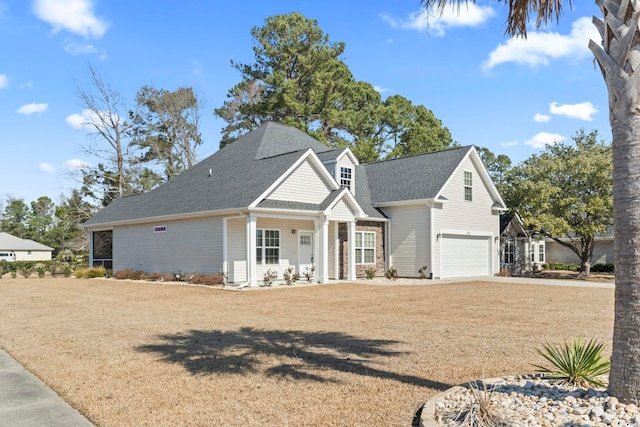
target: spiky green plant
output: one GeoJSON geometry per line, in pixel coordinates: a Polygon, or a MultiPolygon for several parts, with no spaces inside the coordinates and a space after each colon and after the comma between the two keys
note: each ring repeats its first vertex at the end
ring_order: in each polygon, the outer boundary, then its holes
{"type": "Polygon", "coordinates": [[[592,339],[585,343],[582,338],[578,338],[569,343],[553,345],[547,343],[543,346],[545,350],[536,349],[538,353],[546,359],[550,366],[534,365],[539,373],[543,373],[546,378],[559,380],[562,384],[574,387],[586,387],[590,386],[605,387],[605,384],[597,378],[608,373],[610,368],[610,361],[605,359],[602,355],[604,344],[592,339]]]}

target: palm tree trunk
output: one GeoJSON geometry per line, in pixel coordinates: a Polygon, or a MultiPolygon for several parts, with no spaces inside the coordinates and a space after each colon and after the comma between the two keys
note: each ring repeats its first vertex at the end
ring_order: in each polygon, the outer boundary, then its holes
{"type": "Polygon", "coordinates": [[[640,32],[638,26],[640,14],[628,0],[598,0],[597,3],[603,12],[604,20],[593,19],[603,39],[602,47],[591,41],[590,47],[600,66],[609,92],[610,121],[612,129],[613,145],[615,255],[615,277],[616,281],[615,298],[615,313],[611,367],[609,382],[609,393],[625,403],[640,403],[640,72],[635,72],[639,66],[640,32]]]}

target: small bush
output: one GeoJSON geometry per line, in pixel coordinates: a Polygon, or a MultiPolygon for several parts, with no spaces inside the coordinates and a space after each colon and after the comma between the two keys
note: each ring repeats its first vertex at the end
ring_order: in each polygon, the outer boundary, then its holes
{"type": "Polygon", "coordinates": [[[385,274],[385,277],[388,279],[395,281],[399,277],[398,274],[397,269],[390,267],[385,274]]]}
{"type": "Polygon", "coordinates": [[[365,270],[365,276],[368,280],[372,280],[375,276],[377,271],[375,267],[370,267],[365,270]]]}
{"type": "Polygon", "coordinates": [[[46,267],[52,277],[55,277],[55,275],[59,266],[59,264],[57,261],[53,260],[49,262],[48,261],[47,267],[46,267]]]}
{"type": "Polygon", "coordinates": [[[299,274],[298,274],[294,272],[294,268],[290,266],[290,267],[287,268],[283,274],[283,278],[286,284],[290,286],[291,285],[295,283],[299,278],[299,274]]]}
{"type": "Polygon", "coordinates": [[[30,262],[26,262],[22,261],[24,262],[19,262],[17,268],[19,273],[25,278],[26,278],[30,277],[33,273],[35,269],[34,264],[30,262]]]}
{"type": "Polygon", "coordinates": [[[315,270],[315,266],[310,267],[312,268],[306,267],[304,272],[303,274],[307,282],[307,283],[311,284],[312,282],[315,270]]]}
{"type": "Polygon", "coordinates": [[[574,387],[605,386],[597,377],[609,373],[610,362],[602,357],[604,345],[592,339],[584,343],[581,337],[569,343],[565,342],[561,345],[553,345],[547,344],[543,345],[544,350],[536,349],[539,354],[546,359],[550,366],[534,365],[540,373],[544,374],[546,378],[556,379],[562,384],[574,387]]]}
{"type": "Polygon", "coordinates": [[[460,425],[474,427],[495,427],[509,425],[505,421],[501,406],[494,401],[493,394],[495,389],[487,386],[486,382],[482,381],[482,389],[477,383],[470,383],[469,388],[471,395],[470,402],[467,407],[454,416],[454,420],[460,425]]]}
{"type": "Polygon", "coordinates": [[[591,272],[596,272],[600,273],[601,272],[605,272],[609,273],[610,272],[614,272],[614,264],[612,263],[598,263],[591,266],[591,272]]]}
{"type": "Polygon", "coordinates": [[[161,281],[171,282],[172,281],[176,281],[176,276],[174,273],[168,272],[166,272],[161,274],[161,281]]]}
{"type": "Polygon", "coordinates": [[[113,272],[113,277],[117,279],[124,280],[141,280],[145,278],[145,273],[142,271],[131,269],[123,269],[125,270],[120,270],[114,273],[113,272]]]}
{"type": "Polygon", "coordinates": [[[193,274],[190,278],[189,282],[194,284],[198,284],[211,286],[215,286],[224,285],[226,282],[226,274],[219,272],[221,273],[201,274],[193,274]]]}
{"type": "Polygon", "coordinates": [[[426,266],[421,267],[418,271],[419,275],[420,274],[419,278],[422,279],[427,279],[427,275],[426,274],[428,267],[428,266],[424,265],[426,266]]]}
{"type": "Polygon", "coordinates": [[[42,265],[36,267],[36,271],[38,275],[39,278],[43,278],[44,277],[46,272],[46,268],[42,265]]]}
{"type": "Polygon", "coordinates": [[[580,267],[576,264],[554,263],[545,263],[547,264],[543,264],[543,268],[547,270],[566,271],[579,271],[580,267]]]}
{"type": "Polygon", "coordinates": [[[512,276],[511,272],[507,269],[502,269],[499,273],[498,271],[497,276],[502,277],[510,277],[512,276]]]}
{"type": "Polygon", "coordinates": [[[64,269],[63,270],[63,275],[65,278],[69,278],[72,274],[72,271],[69,265],[65,265],[64,269]]]}
{"type": "Polygon", "coordinates": [[[88,279],[93,278],[107,277],[109,273],[108,270],[101,266],[97,267],[79,268],[74,271],[73,274],[76,278],[84,278],[88,279]]]}
{"type": "Polygon", "coordinates": [[[272,285],[275,280],[277,280],[277,272],[270,269],[264,273],[263,278],[263,286],[264,286],[268,287],[272,285]]]}
{"type": "Polygon", "coordinates": [[[162,273],[156,272],[152,272],[145,275],[145,279],[151,281],[161,281],[163,276],[162,273]]]}

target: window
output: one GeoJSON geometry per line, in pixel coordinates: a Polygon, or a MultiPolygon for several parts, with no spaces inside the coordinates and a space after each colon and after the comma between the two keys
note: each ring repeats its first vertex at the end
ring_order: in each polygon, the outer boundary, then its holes
{"type": "Polygon", "coordinates": [[[464,171],[464,200],[467,201],[472,201],[472,172],[468,171],[464,171]]]}
{"type": "Polygon", "coordinates": [[[340,170],[340,183],[341,187],[345,187],[349,189],[350,189],[352,177],[352,172],[351,168],[345,167],[341,167],[340,170]]]}
{"type": "Polygon", "coordinates": [[[28,253],[26,254],[31,255],[32,253],[32,251],[30,250],[26,252],[28,253]]]}
{"type": "Polygon", "coordinates": [[[374,232],[366,232],[362,231],[355,233],[355,260],[356,264],[375,264],[376,236],[374,232]]]}
{"type": "Polygon", "coordinates": [[[507,264],[513,264],[515,256],[515,246],[514,242],[510,241],[506,241],[504,245],[504,251],[503,249],[504,257],[504,263],[507,264]]]}
{"type": "Polygon", "coordinates": [[[544,243],[540,243],[538,246],[538,261],[540,262],[544,262],[545,258],[545,252],[544,254],[545,248],[544,243]]]}
{"type": "Polygon", "coordinates": [[[280,234],[280,230],[256,229],[256,260],[257,264],[279,264],[280,234]]]}

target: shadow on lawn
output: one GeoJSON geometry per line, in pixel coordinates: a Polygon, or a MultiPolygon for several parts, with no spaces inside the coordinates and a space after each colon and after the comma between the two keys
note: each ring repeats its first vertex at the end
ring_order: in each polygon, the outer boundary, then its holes
{"type": "Polygon", "coordinates": [[[165,362],[179,364],[192,374],[206,374],[223,373],[240,374],[264,372],[268,376],[275,376],[324,382],[337,381],[326,374],[328,371],[343,372],[372,377],[389,379],[413,385],[444,390],[452,386],[448,384],[384,370],[385,361],[379,357],[394,357],[403,353],[391,349],[398,341],[364,339],[336,332],[275,331],[261,330],[247,327],[236,331],[207,331],[193,330],[180,334],[158,336],[160,343],[140,346],[137,351],[159,354],[165,362]]]}

